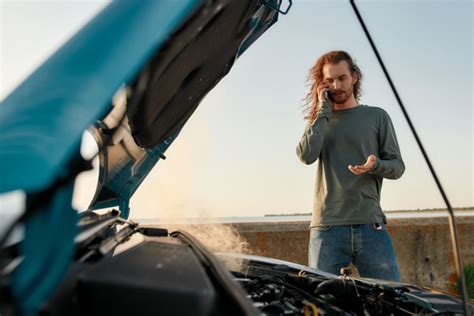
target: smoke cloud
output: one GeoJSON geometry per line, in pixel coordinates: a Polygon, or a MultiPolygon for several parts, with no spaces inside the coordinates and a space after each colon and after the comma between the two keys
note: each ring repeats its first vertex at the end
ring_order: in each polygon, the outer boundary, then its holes
{"type": "Polygon", "coordinates": [[[169,231],[182,230],[191,234],[196,238],[209,250],[213,252],[250,253],[249,244],[239,233],[236,228],[231,225],[225,224],[197,224],[193,225],[189,224],[174,224],[172,225],[166,225],[169,231]]]}

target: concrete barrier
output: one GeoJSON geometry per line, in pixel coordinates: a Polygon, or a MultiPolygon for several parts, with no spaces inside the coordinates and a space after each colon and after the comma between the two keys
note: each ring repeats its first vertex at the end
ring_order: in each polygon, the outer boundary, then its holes
{"type": "MultiPolygon", "coordinates": [[[[401,271],[401,281],[435,289],[451,291],[451,286],[456,279],[453,250],[447,218],[416,218],[412,219],[390,219],[388,223],[389,232],[392,238],[397,255],[401,271]]],[[[256,223],[241,223],[231,224],[249,244],[249,253],[281,259],[307,265],[307,257],[309,234],[309,222],[281,222],[277,223],[260,222],[256,223]]],[[[474,217],[464,217],[456,219],[460,240],[461,254],[465,264],[474,262],[474,217]]]]}
{"type": "MultiPolygon", "coordinates": [[[[456,279],[453,250],[447,218],[430,218],[388,219],[388,227],[397,255],[401,272],[401,281],[407,283],[445,291],[452,291],[452,285],[456,279]]],[[[309,221],[304,222],[263,222],[220,224],[203,224],[159,225],[170,230],[183,229],[188,231],[197,237],[212,251],[235,252],[240,252],[280,259],[297,263],[307,265],[307,260],[309,233],[309,221]]],[[[459,234],[461,254],[465,264],[469,263],[474,264],[474,217],[458,217],[456,221],[459,234]]]]}

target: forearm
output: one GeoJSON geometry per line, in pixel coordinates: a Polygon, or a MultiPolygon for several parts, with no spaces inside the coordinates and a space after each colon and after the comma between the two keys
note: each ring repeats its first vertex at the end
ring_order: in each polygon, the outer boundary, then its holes
{"type": "Polygon", "coordinates": [[[311,164],[318,159],[324,140],[325,129],[329,118],[323,117],[318,117],[312,125],[308,124],[302,137],[296,149],[297,156],[303,163],[307,164],[311,164]]]}
{"type": "Polygon", "coordinates": [[[389,179],[396,179],[400,178],[403,174],[405,170],[405,166],[403,161],[401,157],[397,158],[384,160],[384,159],[377,158],[377,161],[373,168],[372,167],[371,173],[378,176],[389,179]]]}

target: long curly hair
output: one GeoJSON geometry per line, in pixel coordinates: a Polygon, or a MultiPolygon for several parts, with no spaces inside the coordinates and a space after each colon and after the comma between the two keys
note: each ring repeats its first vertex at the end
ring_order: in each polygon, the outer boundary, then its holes
{"type": "Polygon", "coordinates": [[[342,61],[346,61],[349,66],[352,75],[357,77],[357,81],[353,87],[354,98],[359,101],[361,94],[361,83],[363,75],[361,71],[352,58],[346,51],[331,51],[321,56],[310,70],[306,81],[308,86],[310,86],[310,90],[304,99],[304,109],[305,119],[311,122],[317,118],[318,105],[319,101],[317,91],[318,85],[324,80],[323,67],[327,64],[336,64],[342,61]]]}

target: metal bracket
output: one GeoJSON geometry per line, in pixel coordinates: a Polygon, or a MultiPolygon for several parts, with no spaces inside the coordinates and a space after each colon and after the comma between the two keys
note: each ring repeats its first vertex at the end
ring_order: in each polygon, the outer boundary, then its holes
{"type": "Polygon", "coordinates": [[[292,0],[286,0],[288,1],[288,5],[285,10],[281,10],[281,5],[282,7],[283,0],[280,1],[278,5],[275,5],[275,2],[272,0],[266,0],[263,4],[271,9],[272,9],[279,12],[281,14],[286,15],[289,11],[292,5],[292,0]]]}

